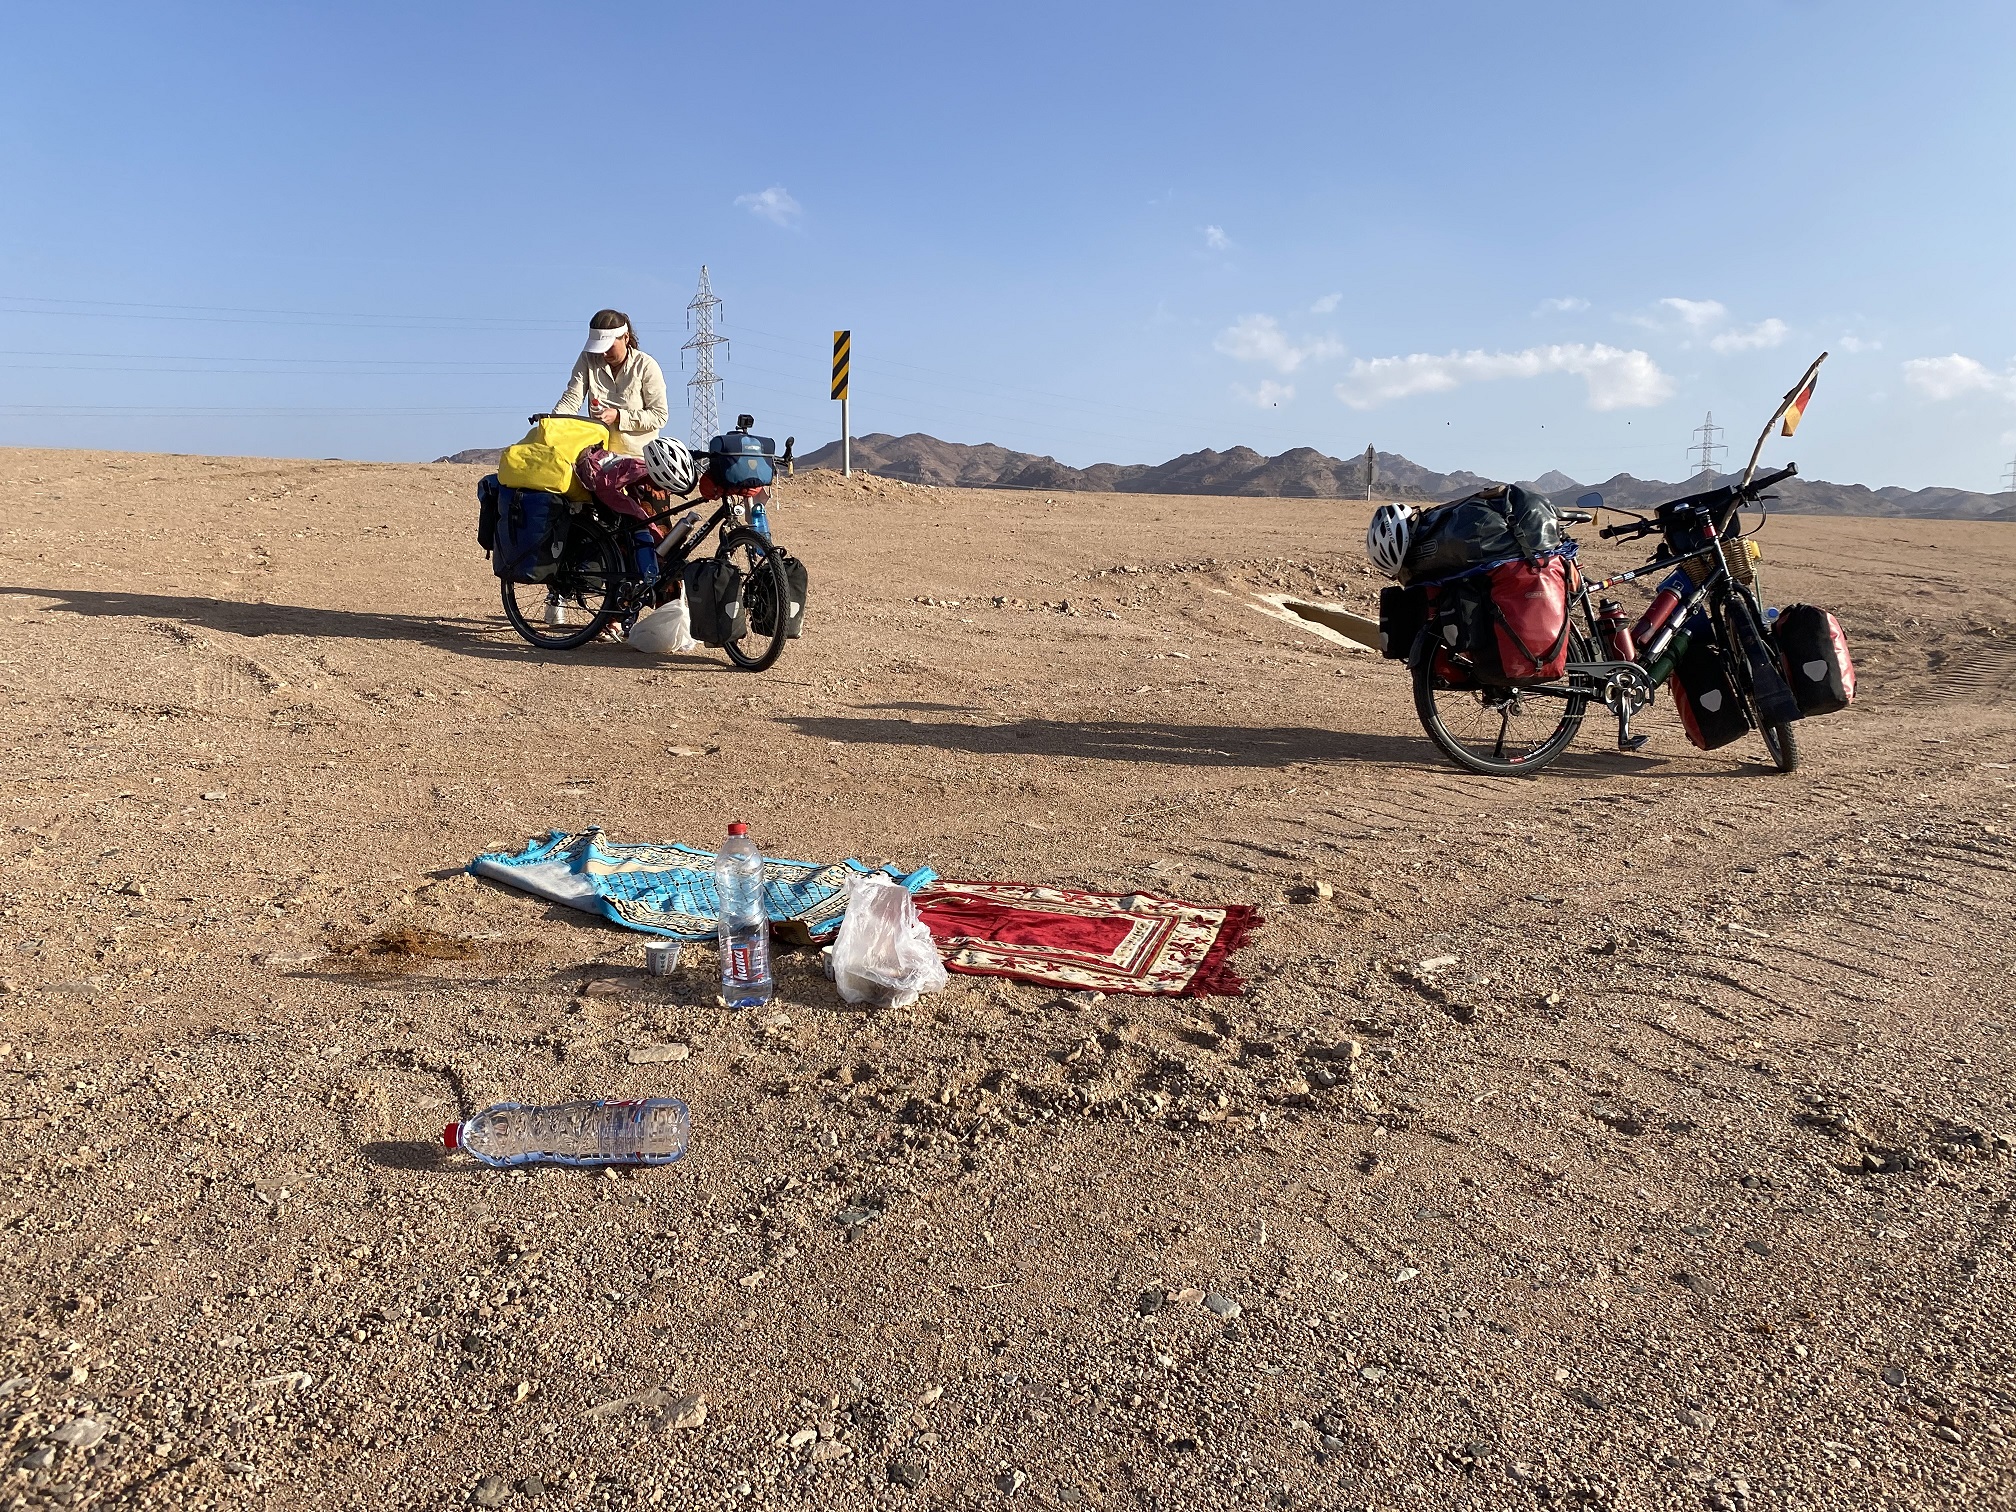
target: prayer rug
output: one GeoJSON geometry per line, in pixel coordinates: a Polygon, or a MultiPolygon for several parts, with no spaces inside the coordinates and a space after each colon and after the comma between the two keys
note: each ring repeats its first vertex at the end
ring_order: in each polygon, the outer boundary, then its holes
{"type": "Polygon", "coordinates": [[[951,970],[1108,993],[1187,996],[1240,995],[1245,985],[1228,962],[1263,920],[1249,905],[1206,906],[1146,893],[1115,895],[1010,883],[933,881],[917,895],[917,908],[951,970]]]}
{"type": "MultiPolygon", "coordinates": [[[[574,834],[554,832],[518,854],[492,853],[479,856],[468,866],[469,873],[517,888],[555,903],[595,913],[627,928],[683,940],[713,939],[720,905],[713,877],[716,853],[678,843],[620,843],[607,840],[597,828],[574,834]]],[[[848,879],[876,871],[858,860],[821,863],[764,858],[764,906],[774,929],[788,939],[824,941],[836,933],[845,911],[848,879]]],[[[908,873],[886,866],[880,872],[913,893],[937,877],[928,866],[908,873]]]]}

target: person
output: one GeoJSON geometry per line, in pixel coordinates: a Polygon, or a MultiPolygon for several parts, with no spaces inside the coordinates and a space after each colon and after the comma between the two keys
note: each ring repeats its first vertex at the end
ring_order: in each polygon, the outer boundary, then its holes
{"type": "Polygon", "coordinates": [[[611,309],[602,309],[591,318],[587,343],[575,364],[566,388],[551,412],[558,414],[576,414],[585,399],[591,417],[610,427],[612,438],[608,450],[641,456],[645,447],[657,438],[670,417],[664,377],[658,364],[638,346],[637,336],[627,314],[611,309]]]}

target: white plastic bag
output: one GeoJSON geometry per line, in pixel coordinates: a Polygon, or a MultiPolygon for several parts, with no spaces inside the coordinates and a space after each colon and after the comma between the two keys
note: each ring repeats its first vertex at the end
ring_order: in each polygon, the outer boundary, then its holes
{"type": "Polygon", "coordinates": [[[649,654],[669,654],[689,652],[699,648],[699,643],[691,636],[688,606],[683,596],[638,619],[625,640],[631,648],[649,654]]]}
{"type": "Polygon", "coordinates": [[[947,973],[928,928],[922,922],[909,892],[885,876],[871,875],[852,880],[845,914],[833,948],[832,975],[845,1002],[884,1007],[905,1007],[924,993],[940,990],[948,981],[947,973]]]}

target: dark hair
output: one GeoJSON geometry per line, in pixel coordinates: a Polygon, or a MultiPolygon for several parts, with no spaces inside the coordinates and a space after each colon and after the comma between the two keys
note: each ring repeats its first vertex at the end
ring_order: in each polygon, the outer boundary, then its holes
{"type": "Polygon", "coordinates": [[[597,312],[590,320],[591,329],[610,330],[628,327],[630,345],[633,350],[641,350],[636,329],[627,315],[617,310],[606,308],[597,312]]]}

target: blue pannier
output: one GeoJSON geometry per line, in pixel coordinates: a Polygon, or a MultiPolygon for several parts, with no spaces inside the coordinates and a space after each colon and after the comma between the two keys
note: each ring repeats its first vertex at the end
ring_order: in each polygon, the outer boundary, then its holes
{"type": "Polygon", "coordinates": [[[493,572],[500,578],[519,583],[548,582],[555,570],[561,544],[557,529],[566,507],[560,496],[539,491],[499,486],[494,549],[492,556],[493,572]]]}
{"type": "Polygon", "coordinates": [[[774,482],[775,468],[770,458],[775,454],[774,438],[756,436],[743,431],[735,431],[712,439],[709,444],[708,472],[726,492],[745,492],[758,487],[768,487],[774,482]]]}

